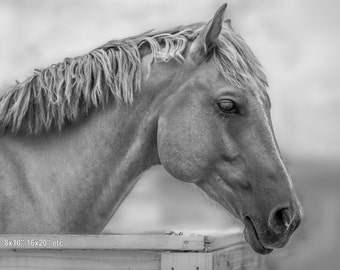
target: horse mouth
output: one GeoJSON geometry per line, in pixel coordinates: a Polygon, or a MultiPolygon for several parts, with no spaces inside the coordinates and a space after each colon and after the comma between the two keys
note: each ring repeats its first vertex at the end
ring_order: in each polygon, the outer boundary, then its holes
{"type": "Polygon", "coordinates": [[[249,217],[245,217],[244,220],[244,224],[245,226],[244,231],[244,235],[245,239],[248,243],[253,249],[256,252],[263,255],[269,254],[274,250],[269,248],[264,247],[254,226],[254,225],[249,217]]]}

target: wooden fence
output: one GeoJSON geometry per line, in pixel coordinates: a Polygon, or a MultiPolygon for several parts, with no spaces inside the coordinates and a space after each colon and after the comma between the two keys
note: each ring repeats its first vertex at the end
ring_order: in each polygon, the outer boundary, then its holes
{"type": "Polygon", "coordinates": [[[88,235],[84,236],[74,235],[0,235],[0,269],[80,269],[84,270],[95,269],[129,270],[212,270],[261,269],[262,261],[261,256],[254,253],[244,241],[240,233],[230,233],[222,236],[196,235],[88,235]]]}

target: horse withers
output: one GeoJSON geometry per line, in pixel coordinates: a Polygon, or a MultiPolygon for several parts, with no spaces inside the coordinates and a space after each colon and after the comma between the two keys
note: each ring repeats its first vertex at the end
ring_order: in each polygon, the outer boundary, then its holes
{"type": "Polygon", "coordinates": [[[245,238],[255,251],[266,254],[285,245],[301,221],[301,208],[275,139],[270,117],[270,102],[267,90],[267,81],[258,61],[244,41],[230,26],[230,21],[223,21],[226,5],[222,5],[210,22],[178,27],[169,31],[148,33],[117,41],[111,41],[83,56],[71,58],[42,70],[36,70],[32,76],[0,93],[0,233],[98,233],[102,230],[144,171],[155,165],[162,164],[167,171],[177,179],[195,184],[216,202],[243,221],[245,238]]]}

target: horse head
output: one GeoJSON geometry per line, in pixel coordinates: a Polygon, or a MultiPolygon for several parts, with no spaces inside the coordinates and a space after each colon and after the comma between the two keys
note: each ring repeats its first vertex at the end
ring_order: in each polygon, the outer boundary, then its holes
{"type": "Polygon", "coordinates": [[[212,20],[201,28],[198,35],[190,41],[183,55],[182,63],[177,65],[182,68],[181,75],[173,79],[183,80],[183,84],[168,95],[159,114],[157,139],[159,159],[167,171],[177,179],[195,184],[211,198],[243,222],[245,226],[244,234],[246,240],[254,250],[262,254],[268,254],[275,248],[279,248],[286,245],[292,234],[301,222],[301,208],[290,177],[284,164],[275,138],[270,115],[270,101],[267,91],[267,82],[260,65],[241,37],[234,33],[229,22],[225,22],[223,16],[227,5],[223,5],[216,13],[212,20]]]}

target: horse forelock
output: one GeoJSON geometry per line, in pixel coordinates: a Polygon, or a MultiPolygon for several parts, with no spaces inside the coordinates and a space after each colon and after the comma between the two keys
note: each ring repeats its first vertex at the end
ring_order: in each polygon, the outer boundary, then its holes
{"type": "MultiPolygon", "coordinates": [[[[0,97],[0,134],[6,131],[15,133],[23,131],[29,134],[38,134],[54,128],[60,130],[68,123],[74,122],[85,115],[93,108],[105,105],[110,98],[117,98],[128,104],[133,102],[135,92],[140,90],[141,78],[141,63],[140,48],[146,46],[150,49],[154,60],[166,62],[172,59],[184,60],[183,54],[189,42],[197,37],[204,24],[200,23],[187,26],[181,26],[171,30],[157,33],[150,32],[139,36],[118,41],[112,41],[98,48],[83,56],[72,58],[67,58],[62,62],[41,70],[35,70],[34,74],[22,83],[18,83],[7,89],[0,97]]],[[[237,35],[228,27],[224,27],[217,45],[212,52],[213,61],[226,80],[235,86],[256,85],[264,89],[267,85],[266,78],[258,61],[241,37],[237,35]]]]}
{"type": "Polygon", "coordinates": [[[268,82],[261,65],[242,37],[234,33],[234,32],[227,23],[223,28],[221,35],[219,37],[219,44],[215,48],[213,55],[213,61],[227,81],[234,86],[246,88],[255,86],[258,88],[265,90],[268,86],[268,82]]]}

